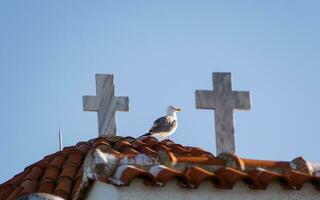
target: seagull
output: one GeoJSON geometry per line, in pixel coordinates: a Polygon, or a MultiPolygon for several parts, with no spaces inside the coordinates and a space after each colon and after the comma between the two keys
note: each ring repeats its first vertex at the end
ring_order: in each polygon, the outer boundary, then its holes
{"type": "Polygon", "coordinates": [[[152,136],[168,137],[172,134],[173,134],[176,129],[178,125],[176,112],[182,111],[181,109],[175,106],[168,106],[167,111],[167,115],[159,118],[156,120],[154,122],[153,126],[149,129],[148,133],[145,134],[139,137],[152,136]]]}

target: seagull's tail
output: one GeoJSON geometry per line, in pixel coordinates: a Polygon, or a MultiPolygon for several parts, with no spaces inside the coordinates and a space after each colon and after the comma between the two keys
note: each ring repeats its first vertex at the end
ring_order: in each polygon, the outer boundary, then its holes
{"type": "Polygon", "coordinates": [[[139,137],[137,138],[139,139],[149,136],[153,135],[149,132],[147,133],[146,133],[142,135],[139,137]]]}

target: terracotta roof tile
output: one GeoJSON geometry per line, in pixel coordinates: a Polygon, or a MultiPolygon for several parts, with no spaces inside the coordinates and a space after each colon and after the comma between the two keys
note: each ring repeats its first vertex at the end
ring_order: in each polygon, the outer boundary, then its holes
{"type": "Polygon", "coordinates": [[[214,173],[208,171],[200,167],[189,167],[191,168],[186,168],[183,174],[185,174],[192,183],[194,187],[198,187],[200,186],[202,182],[209,180],[217,184],[218,184],[218,180],[214,173]]]}
{"type": "Polygon", "coordinates": [[[169,168],[163,165],[154,165],[149,171],[150,174],[159,182],[163,185],[165,185],[165,184],[173,179],[176,179],[178,182],[179,180],[180,185],[184,187],[192,187],[192,183],[191,182],[184,173],[181,172],[171,168],[169,168]]]}
{"type": "Polygon", "coordinates": [[[291,181],[295,188],[296,189],[302,189],[300,188],[304,185],[303,184],[311,180],[312,178],[312,176],[308,174],[303,173],[296,171],[289,171],[286,175],[290,181],[291,181]]]}
{"type": "Polygon", "coordinates": [[[37,192],[42,193],[51,193],[53,192],[55,187],[56,187],[56,181],[54,180],[44,180],[39,183],[39,187],[37,192]]]}
{"type": "Polygon", "coordinates": [[[197,147],[184,146],[176,143],[171,140],[158,141],[155,137],[146,137],[140,140],[130,137],[117,137],[101,137],[84,142],[79,142],[74,146],[66,147],[61,151],[48,155],[41,160],[25,168],[25,170],[0,185],[0,199],[15,199],[24,194],[39,192],[54,194],[66,199],[71,199],[81,193],[84,172],[83,168],[85,157],[91,155],[97,148],[104,154],[109,154],[122,161],[115,168],[114,172],[110,171],[108,175],[98,175],[95,180],[101,181],[118,186],[128,186],[136,178],[142,178],[146,184],[151,184],[156,186],[163,185],[173,180],[177,182],[181,187],[192,188],[196,188],[206,181],[212,182],[218,188],[231,189],[240,181],[244,181],[251,189],[267,189],[270,184],[275,181],[282,185],[286,189],[290,189],[299,190],[307,182],[312,184],[316,190],[320,190],[320,178],[303,158],[297,158],[290,162],[244,159],[234,155],[222,154],[217,157],[201,148],[197,147]]]}
{"type": "Polygon", "coordinates": [[[46,167],[46,171],[45,171],[43,176],[42,179],[57,180],[61,171],[61,169],[51,166],[50,165],[47,169],[46,167]]]}
{"type": "Polygon", "coordinates": [[[20,183],[21,183],[23,178],[28,175],[28,174],[31,170],[31,166],[30,168],[27,168],[22,172],[16,175],[11,179],[4,183],[0,185],[0,189],[2,189],[2,187],[5,187],[7,185],[16,185],[20,183]]]}
{"type": "Polygon", "coordinates": [[[134,156],[140,153],[141,152],[139,152],[133,148],[128,146],[125,146],[120,152],[125,155],[132,156],[134,156]]]}
{"type": "Polygon", "coordinates": [[[170,145],[171,151],[178,155],[185,156],[192,156],[192,154],[189,149],[186,148],[181,145],[177,144],[178,145],[170,145]]]}
{"type": "Polygon", "coordinates": [[[290,162],[276,161],[259,160],[247,159],[242,159],[241,158],[247,167],[250,167],[257,168],[255,167],[270,168],[288,169],[290,169],[290,162]]]}
{"type": "Polygon", "coordinates": [[[31,168],[30,172],[23,178],[26,180],[36,180],[40,179],[41,175],[42,177],[43,172],[43,168],[42,168],[38,166],[33,166],[35,167],[31,168]]]}
{"type": "Polygon", "coordinates": [[[147,146],[145,143],[139,140],[135,140],[130,143],[132,144],[134,148],[139,148],[141,146],[147,146]]]}
{"type": "Polygon", "coordinates": [[[224,168],[219,168],[216,172],[215,170],[215,174],[218,180],[219,185],[216,185],[217,188],[226,189],[232,189],[237,182],[239,181],[246,180],[243,178],[245,178],[249,175],[246,173],[232,168],[226,167],[222,167],[224,168]]]}
{"type": "Polygon", "coordinates": [[[115,179],[117,180],[121,180],[120,185],[129,185],[132,180],[138,177],[141,177],[147,180],[151,183],[156,183],[156,180],[151,174],[144,170],[130,165],[120,165],[117,169],[115,175],[115,179]]]}
{"type": "Polygon", "coordinates": [[[15,187],[11,185],[8,185],[8,187],[2,189],[2,191],[0,193],[0,199],[5,199],[9,197],[7,196],[11,196],[10,195],[15,189],[15,187]]]}
{"type": "Polygon", "coordinates": [[[66,177],[72,180],[73,180],[73,179],[75,176],[78,170],[77,171],[78,167],[77,167],[72,164],[66,163],[63,167],[63,168],[59,176],[60,177],[66,177]]]}
{"type": "Polygon", "coordinates": [[[253,184],[248,186],[251,188],[256,189],[266,189],[270,183],[277,179],[285,179],[285,177],[280,174],[269,171],[259,169],[255,169],[248,172],[248,174],[253,184]]]}
{"type": "Polygon", "coordinates": [[[156,151],[161,151],[172,152],[172,149],[169,147],[163,144],[159,143],[154,145],[153,146],[152,148],[156,151]]]}
{"type": "Polygon", "coordinates": [[[63,198],[68,199],[70,194],[71,194],[73,183],[71,179],[67,177],[62,177],[58,179],[56,188],[55,189],[53,193],[54,194],[63,198]]]}
{"type": "Polygon", "coordinates": [[[79,189],[82,182],[82,177],[80,177],[75,180],[71,194],[72,198],[76,193],[78,189],[79,189]]]}
{"type": "Polygon", "coordinates": [[[214,157],[213,154],[210,153],[206,151],[201,148],[197,147],[189,147],[188,146],[189,150],[193,156],[199,156],[210,157],[214,157]]]}
{"type": "Polygon", "coordinates": [[[312,177],[311,182],[317,190],[320,190],[320,177],[312,177]]]}
{"type": "Polygon", "coordinates": [[[163,140],[160,142],[168,146],[177,144],[175,143],[171,140],[170,139],[166,139],[164,140],[163,140]]]}
{"type": "Polygon", "coordinates": [[[156,138],[150,137],[145,137],[147,138],[143,138],[142,141],[143,142],[148,146],[149,146],[151,149],[154,145],[159,144],[159,142],[156,138]]]}
{"type": "Polygon", "coordinates": [[[127,141],[125,140],[121,140],[116,142],[115,143],[113,147],[115,149],[119,151],[120,150],[125,147],[133,147],[133,145],[127,141]]]}
{"type": "Polygon", "coordinates": [[[27,180],[25,181],[20,185],[24,188],[23,189],[21,192],[21,194],[28,194],[36,192],[38,187],[38,181],[36,180],[27,180]]]}
{"type": "Polygon", "coordinates": [[[79,151],[84,154],[86,154],[91,147],[90,144],[89,144],[86,142],[79,142],[78,144],[77,142],[75,149],[79,151]]]}
{"type": "Polygon", "coordinates": [[[67,163],[71,165],[72,165],[76,166],[74,167],[81,166],[82,162],[82,160],[84,157],[84,155],[83,154],[78,152],[79,151],[72,151],[71,153],[66,160],[65,163],[67,163]]]}
{"type": "Polygon", "coordinates": [[[63,165],[65,160],[66,160],[67,156],[66,154],[62,154],[62,153],[58,155],[54,158],[53,159],[49,164],[49,166],[52,166],[58,168],[62,168],[63,165]]]}
{"type": "Polygon", "coordinates": [[[157,157],[158,155],[157,151],[154,150],[149,147],[150,146],[145,145],[141,145],[137,148],[136,148],[139,152],[152,157],[157,157]]]}
{"type": "Polygon", "coordinates": [[[23,187],[18,187],[16,188],[14,189],[16,190],[12,190],[14,191],[10,194],[9,195],[7,198],[4,199],[8,200],[16,200],[16,198],[19,198],[17,197],[24,195],[21,193],[23,189],[23,187]]]}

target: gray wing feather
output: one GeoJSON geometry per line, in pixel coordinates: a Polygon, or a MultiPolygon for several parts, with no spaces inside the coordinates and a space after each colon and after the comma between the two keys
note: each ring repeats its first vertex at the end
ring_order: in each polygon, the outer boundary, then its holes
{"type": "Polygon", "coordinates": [[[176,120],[175,120],[170,117],[160,117],[162,118],[158,118],[154,123],[152,127],[149,131],[151,133],[168,132],[175,128],[177,125],[177,124],[176,120]]]}

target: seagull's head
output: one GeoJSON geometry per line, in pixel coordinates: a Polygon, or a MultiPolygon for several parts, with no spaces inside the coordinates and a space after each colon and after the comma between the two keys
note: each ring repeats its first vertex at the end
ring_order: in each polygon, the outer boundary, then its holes
{"type": "Polygon", "coordinates": [[[167,114],[173,114],[177,112],[181,111],[183,110],[175,106],[170,105],[172,106],[168,106],[167,110],[167,114]]]}

